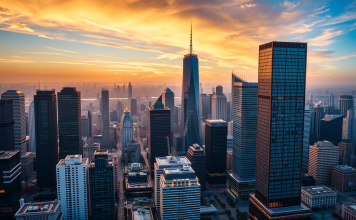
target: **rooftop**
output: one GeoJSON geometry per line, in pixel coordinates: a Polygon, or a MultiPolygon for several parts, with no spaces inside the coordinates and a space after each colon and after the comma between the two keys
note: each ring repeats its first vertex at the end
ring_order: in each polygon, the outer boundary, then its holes
{"type": "Polygon", "coordinates": [[[15,215],[15,217],[22,215],[46,214],[55,213],[60,204],[60,201],[50,201],[52,202],[47,202],[31,203],[27,203],[20,207],[20,208],[15,215]]]}
{"type": "Polygon", "coordinates": [[[326,115],[325,118],[322,119],[322,121],[331,121],[341,117],[343,117],[343,115],[326,115]]]}
{"type": "Polygon", "coordinates": [[[139,209],[132,210],[133,220],[152,220],[151,215],[151,213],[149,209],[143,209],[137,208],[139,209]]]}
{"type": "Polygon", "coordinates": [[[314,147],[315,146],[319,148],[329,148],[336,147],[330,142],[325,140],[323,141],[317,141],[319,142],[315,143],[314,147]]]}
{"type": "Polygon", "coordinates": [[[95,150],[94,155],[108,155],[108,150],[95,150]]]}
{"type": "Polygon", "coordinates": [[[337,165],[339,166],[335,166],[333,167],[342,171],[355,171],[356,169],[355,169],[352,167],[345,165],[337,165]]]}
{"type": "Polygon", "coordinates": [[[12,157],[17,153],[19,153],[19,151],[0,151],[0,160],[4,159],[8,159],[12,157]]]}
{"type": "Polygon", "coordinates": [[[172,156],[167,156],[165,157],[158,157],[156,158],[156,162],[159,168],[160,167],[162,166],[165,167],[180,165],[191,165],[191,162],[185,157],[187,156],[176,156],[178,157],[172,156]]]}
{"type": "Polygon", "coordinates": [[[8,90],[1,95],[3,96],[7,96],[20,95],[24,95],[24,93],[22,91],[18,90],[8,90]]]}
{"type": "Polygon", "coordinates": [[[58,166],[65,166],[66,164],[69,165],[69,164],[74,165],[84,165],[88,163],[88,158],[82,158],[82,155],[78,154],[76,155],[67,155],[65,159],[61,159],[57,165],[58,166]]]}
{"type": "Polygon", "coordinates": [[[227,122],[223,120],[219,119],[215,120],[207,120],[206,119],[205,124],[212,127],[227,127],[227,122]]]}
{"type": "Polygon", "coordinates": [[[310,195],[314,195],[331,194],[335,194],[336,196],[336,192],[335,192],[332,190],[324,186],[308,186],[306,187],[302,187],[302,190],[310,194],[310,195]]]}
{"type": "Polygon", "coordinates": [[[164,180],[181,179],[197,179],[195,172],[190,165],[183,165],[183,168],[165,168],[163,172],[163,177],[166,179],[164,180]]]}

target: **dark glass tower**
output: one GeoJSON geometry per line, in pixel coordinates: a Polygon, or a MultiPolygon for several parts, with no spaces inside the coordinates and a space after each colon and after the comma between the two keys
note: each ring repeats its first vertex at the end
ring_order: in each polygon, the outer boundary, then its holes
{"type": "Polygon", "coordinates": [[[185,55],[183,61],[183,79],[182,84],[181,107],[181,113],[180,132],[183,137],[183,152],[187,152],[189,147],[196,143],[201,145],[201,133],[200,118],[199,95],[199,73],[198,58],[196,54],[193,54],[192,43],[192,33],[191,31],[190,48],[189,54],[185,55]]]}
{"type": "Polygon", "coordinates": [[[102,114],[102,119],[106,118],[104,117],[107,116],[109,118],[110,117],[109,112],[109,91],[105,89],[103,89],[102,92],[101,102],[102,114]]]}
{"type": "Polygon", "coordinates": [[[343,126],[343,119],[342,115],[327,115],[327,117],[326,117],[321,120],[320,133],[320,141],[325,141],[323,140],[329,141],[333,143],[333,145],[337,146],[341,141],[342,140],[343,126]]]}
{"type": "Polygon", "coordinates": [[[110,160],[108,160],[108,150],[96,150],[94,154],[95,160],[90,163],[89,168],[89,181],[90,189],[89,193],[90,199],[90,204],[91,220],[104,220],[115,219],[115,206],[114,179],[113,162],[110,160]]]}
{"type": "Polygon", "coordinates": [[[199,182],[201,186],[201,190],[204,190],[206,187],[206,156],[203,148],[196,144],[192,145],[194,146],[190,146],[190,147],[187,154],[187,159],[191,162],[191,166],[195,172],[195,173],[199,180],[199,182]]]}
{"type": "Polygon", "coordinates": [[[168,146],[167,139],[170,134],[170,109],[164,106],[162,102],[158,99],[152,106],[148,107],[148,155],[149,165],[153,168],[155,161],[156,163],[155,157],[164,157],[168,155],[168,146]]]}
{"type": "MultiPolygon", "coordinates": [[[[77,91],[75,87],[64,87],[61,91],[57,93],[58,99],[58,117],[59,139],[59,160],[65,159],[67,155],[71,155],[82,154],[82,146],[81,142],[82,138],[81,129],[81,95],[80,91],[77,91]]],[[[86,135],[88,135],[88,130],[85,131],[86,135]]],[[[87,126],[88,129],[88,123],[87,126]]]]}
{"type": "Polygon", "coordinates": [[[171,147],[173,146],[173,142],[174,126],[174,117],[175,113],[174,98],[174,93],[168,88],[167,88],[163,91],[162,96],[162,102],[164,105],[166,107],[170,109],[171,123],[170,141],[170,145],[171,147]]]}
{"type": "Polygon", "coordinates": [[[349,95],[341,95],[339,101],[339,105],[340,113],[345,119],[347,116],[347,110],[352,109],[354,109],[353,104],[354,101],[353,96],[349,95]]]}
{"type": "Polygon", "coordinates": [[[36,153],[37,175],[37,187],[42,191],[55,191],[56,187],[56,166],[58,162],[58,144],[57,121],[57,102],[56,97],[55,90],[37,90],[37,94],[34,96],[35,114],[36,153]]]}
{"type": "Polygon", "coordinates": [[[20,152],[18,151],[0,151],[0,171],[1,175],[0,184],[0,220],[11,220],[20,207],[19,201],[21,198],[21,173],[20,152]]]}
{"type": "Polygon", "coordinates": [[[6,100],[0,99],[0,146],[0,150],[13,150],[15,149],[14,138],[14,126],[15,122],[13,118],[13,101],[11,100],[6,100]]]}
{"type": "Polygon", "coordinates": [[[206,163],[206,177],[209,184],[213,185],[217,185],[226,184],[226,166],[227,144],[227,122],[220,120],[205,120],[205,141],[206,163]]]}
{"type": "Polygon", "coordinates": [[[137,100],[135,99],[131,99],[131,114],[133,115],[137,115],[137,100]]]}
{"type": "Polygon", "coordinates": [[[250,219],[270,219],[279,216],[283,216],[283,219],[289,219],[292,215],[294,219],[310,219],[310,210],[301,203],[302,152],[303,142],[304,114],[306,70],[307,44],[303,43],[275,42],[259,45],[258,103],[257,122],[256,157],[256,193],[250,195],[250,219]]]}

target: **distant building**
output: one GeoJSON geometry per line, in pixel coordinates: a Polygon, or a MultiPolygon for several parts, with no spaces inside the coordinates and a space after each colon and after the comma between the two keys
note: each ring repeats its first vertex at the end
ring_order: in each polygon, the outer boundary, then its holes
{"type": "Polygon", "coordinates": [[[58,163],[59,154],[58,156],[58,147],[57,104],[55,90],[37,90],[37,93],[34,97],[35,108],[36,130],[35,132],[36,136],[36,148],[37,180],[37,187],[42,191],[49,191],[54,192],[56,189],[56,166],[58,163]]]}
{"type": "Polygon", "coordinates": [[[317,186],[302,187],[301,192],[302,203],[309,207],[310,208],[326,208],[335,207],[337,194],[336,192],[332,190],[327,187],[321,185],[317,186]]]}
{"type": "Polygon", "coordinates": [[[125,163],[139,163],[141,160],[141,151],[140,144],[136,139],[132,139],[131,141],[127,143],[127,146],[125,150],[125,163]]]}
{"type": "Polygon", "coordinates": [[[342,139],[343,120],[342,115],[328,115],[323,119],[321,120],[320,139],[321,140],[326,140],[331,142],[335,145],[337,145],[342,139]]]}
{"type": "Polygon", "coordinates": [[[123,115],[122,114],[121,123],[121,129],[120,127],[121,133],[121,147],[122,155],[121,157],[123,161],[125,157],[125,149],[127,145],[133,138],[133,120],[130,113],[130,111],[126,106],[126,108],[123,115]]]}
{"type": "Polygon", "coordinates": [[[13,112],[13,100],[6,100],[0,99],[0,146],[0,150],[15,150],[15,141],[14,126],[15,122],[13,112]]]}
{"type": "Polygon", "coordinates": [[[21,181],[25,182],[26,183],[32,178],[34,174],[33,170],[34,164],[35,153],[31,152],[27,152],[21,156],[21,181]]]}
{"type": "Polygon", "coordinates": [[[131,102],[131,114],[133,115],[137,115],[137,100],[136,99],[132,99],[131,102]]]}
{"type": "Polygon", "coordinates": [[[100,150],[100,143],[86,143],[83,148],[83,158],[88,158],[89,163],[90,161],[94,160],[94,154],[96,150],[100,150]]]}
{"type": "Polygon", "coordinates": [[[174,126],[175,107],[174,102],[174,94],[168,87],[163,91],[162,96],[162,102],[166,108],[170,109],[170,131],[171,129],[170,136],[170,146],[173,146],[173,142],[174,126]]]}
{"type": "Polygon", "coordinates": [[[339,166],[334,166],[332,170],[332,178],[331,185],[337,190],[343,192],[355,191],[356,189],[356,169],[346,165],[337,165],[339,166]]]}
{"type": "Polygon", "coordinates": [[[200,94],[200,106],[201,114],[201,118],[205,120],[210,118],[209,117],[210,111],[209,112],[210,104],[210,97],[206,94],[200,94]]]}
{"type": "Polygon", "coordinates": [[[205,190],[206,186],[206,156],[203,148],[201,148],[198,144],[194,144],[192,147],[191,145],[188,151],[187,158],[191,163],[191,166],[195,172],[196,176],[198,177],[201,188],[201,190],[205,190]]]}
{"type": "Polygon", "coordinates": [[[165,168],[162,175],[160,177],[160,197],[161,199],[160,212],[161,219],[181,219],[200,220],[200,199],[201,191],[199,182],[193,169],[189,166],[186,165],[181,168],[165,168]]]}
{"type": "Polygon", "coordinates": [[[81,133],[82,137],[89,137],[89,121],[87,116],[83,115],[82,117],[81,115],[81,133]]]}
{"type": "Polygon", "coordinates": [[[314,177],[317,185],[331,185],[331,176],[333,167],[338,165],[339,159],[339,149],[330,142],[328,141],[319,141],[313,146],[311,145],[309,149],[309,159],[308,174],[314,177]]]}
{"type": "Polygon", "coordinates": [[[25,94],[18,90],[8,90],[1,95],[1,99],[4,100],[12,99],[13,101],[13,120],[15,121],[14,128],[14,133],[15,149],[13,150],[19,150],[21,155],[27,151],[26,144],[27,146],[26,139],[26,126],[25,105],[25,94]]]}
{"type": "MultiPolygon", "coordinates": [[[[59,140],[59,160],[66,158],[67,154],[68,155],[82,154],[82,146],[81,142],[82,138],[81,127],[81,92],[77,91],[75,87],[64,87],[61,91],[57,93],[58,99],[58,118],[59,140]]],[[[88,131],[87,130],[86,134],[88,138],[88,131]]],[[[88,122],[86,128],[88,130],[88,122]]]]}
{"type": "Polygon", "coordinates": [[[69,155],[64,159],[60,160],[56,167],[57,171],[57,198],[61,203],[60,209],[63,213],[65,219],[79,219],[88,220],[89,218],[88,203],[89,205],[88,196],[88,167],[89,163],[88,158],[82,158],[82,155],[69,155]]]}
{"type": "Polygon", "coordinates": [[[310,114],[310,130],[309,141],[309,145],[313,145],[320,139],[320,135],[321,119],[323,119],[325,117],[325,113],[323,108],[320,106],[316,104],[313,108],[310,114]]]}
{"type": "Polygon", "coordinates": [[[33,100],[30,104],[28,112],[28,121],[29,139],[29,151],[32,152],[36,152],[36,143],[35,126],[35,115],[34,102],[33,100]]]}
{"type": "Polygon", "coordinates": [[[121,101],[118,101],[117,106],[117,115],[118,121],[119,123],[123,114],[123,106],[121,101]]]}
{"type": "Polygon", "coordinates": [[[110,112],[110,121],[118,121],[118,114],[116,110],[114,110],[110,112]]]}
{"type": "Polygon", "coordinates": [[[227,143],[227,123],[222,120],[207,120],[206,122],[205,133],[206,131],[205,140],[206,166],[206,177],[209,184],[214,185],[226,185],[226,165],[227,143]]]}
{"type": "Polygon", "coordinates": [[[104,116],[103,121],[103,127],[102,136],[101,145],[101,149],[112,149],[112,142],[111,131],[109,118],[108,116],[104,116]]]}
{"type": "Polygon", "coordinates": [[[348,139],[354,144],[356,144],[356,127],[355,114],[355,110],[351,109],[347,111],[347,117],[343,119],[343,125],[342,138],[344,139],[348,139]]]}
{"type": "Polygon", "coordinates": [[[348,139],[344,139],[338,144],[339,152],[339,164],[342,165],[347,165],[353,167],[355,167],[356,165],[356,158],[354,154],[354,144],[348,139]]]}
{"type": "Polygon", "coordinates": [[[106,89],[102,89],[102,95],[101,97],[102,101],[101,106],[102,112],[101,110],[102,119],[104,119],[106,115],[109,118],[110,117],[109,112],[109,91],[106,89]]]}
{"type": "Polygon", "coordinates": [[[90,138],[93,136],[93,118],[92,113],[89,109],[88,114],[88,134],[90,138]]]}
{"type": "Polygon", "coordinates": [[[347,116],[347,111],[351,109],[355,109],[354,108],[353,104],[354,100],[352,95],[341,95],[339,100],[339,104],[340,114],[341,116],[342,114],[345,119],[347,116]]]}
{"type": "Polygon", "coordinates": [[[89,192],[90,202],[90,210],[91,220],[114,219],[115,211],[115,204],[114,181],[113,179],[114,177],[112,161],[108,159],[108,150],[99,150],[94,153],[95,160],[89,164],[89,182],[90,188],[89,192]]]}
{"type": "Polygon", "coordinates": [[[216,96],[215,94],[212,98],[212,119],[220,119],[226,121],[227,121],[227,99],[225,95],[223,93],[223,87],[221,86],[217,86],[216,89],[216,96]]]}
{"type": "Polygon", "coordinates": [[[60,201],[47,201],[47,202],[25,203],[23,203],[16,213],[14,217],[18,220],[37,220],[41,219],[52,220],[64,220],[64,216],[62,212],[60,211],[61,203],[60,201]]]}

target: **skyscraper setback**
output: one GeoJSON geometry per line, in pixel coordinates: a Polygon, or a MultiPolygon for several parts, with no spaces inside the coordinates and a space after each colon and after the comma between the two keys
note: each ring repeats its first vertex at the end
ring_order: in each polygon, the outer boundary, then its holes
{"type": "Polygon", "coordinates": [[[250,199],[249,214],[251,219],[271,219],[283,213],[285,220],[298,214],[301,218],[309,219],[311,215],[310,210],[301,203],[302,148],[303,144],[304,109],[305,97],[306,64],[307,48],[307,43],[300,43],[278,42],[274,41],[259,46],[258,98],[256,150],[256,189],[255,194],[250,194],[250,199]],[[282,211],[279,207],[285,207],[282,211]]]}
{"type": "Polygon", "coordinates": [[[180,132],[183,137],[183,152],[187,152],[189,147],[196,143],[201,145],[201,135],[200,118],[199,95],[199,73],[198,56],[193,53],[192,42],[192,31],[191,29],[190,43],[190,47],[189,54],[184,55],[183,64],[183,79],[182,84],[181,107],[181,115],[180,132]]]}

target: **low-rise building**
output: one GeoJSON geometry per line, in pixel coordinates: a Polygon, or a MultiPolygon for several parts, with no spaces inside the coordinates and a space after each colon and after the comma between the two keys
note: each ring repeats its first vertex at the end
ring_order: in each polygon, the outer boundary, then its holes
{"type": "Polygon", "coordinates": [[[130,173],[138,173],[142,172],[144,173],[148,173],[148,169],[140,163],[130,163],[124,166],[124,176],[126,176],[130,173]]]}
{"type": "Polygon", "coordinates": [[[315,181],[314,177],[308,174],[303,174],[302,179],[302,185],[303,187],[310,186],[315,186],[315,181]]]}
{"type": "Polygon", "coordinates": [[[343,192],[355,191],[356,189],[356,170],[352,167],[345,165],[337,165],[339,166],[334,166],[332,170],[332,185],[335,189],[340,191],[343,192]]]}
{"type": "Polygon", "coordinates": [[[356,218],[356,204],[348,205],[343,204],[342,207],[342,219],[345,220],[355,220],[356,218]]]}
{"type": "Polygon", "coordinates": [[[153,187],[151,181],[148,181],[147,173],[140,172],[142,173],[129,173],[127,177],[125,179],[125,193],[126,197],[151,197],[153,191],[153,187]]]}
{"type": "Polygon", "coordinates": [[[337,193],[334,191],[324,186],[310,186],[308,187],[302,187],[301,191],[301,195],[302,203],[311,208],[317,207],[318,208],[325,208],[334,207],[336,203],[336,201],[337,193]]]}
{"type": "Polygon", "coordinates": [[[16,212],[15,216],[16,220],[37,220],[41,219],[52,220],[63,220],[64,217],[62,212],[60,212],[60,201],[50,201],[50,202],[28,203],[21,204],[21,205],[20,209],[16,212]]]}

